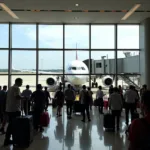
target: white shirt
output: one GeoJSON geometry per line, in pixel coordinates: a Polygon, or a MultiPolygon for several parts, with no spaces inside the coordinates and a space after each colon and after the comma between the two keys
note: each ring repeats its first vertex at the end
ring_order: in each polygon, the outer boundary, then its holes
{"type": "Polygon", "coordinates": [[[122,101],[121,95],[115,92],[116,93],[112,93],[110,96],[109,103],[109,107],[110,105],[111,110],[121,110],[123,104],[122,101]]]}
{"type": "Polygon", "coordinates": [[[20,88],[18,86],[14,85],[15,86],[10,87],[7,93],[6,106],[6,112],[12,112],[21,111],[21,100],[20,100],[15,97],[21,94],[20,92],[20,88]]]}
{"type": "Polygon", "coordinates": [[[126,91],[126,92],[124,96],[126,104],[127,103],[135,103],[135,100],[139,98],[138,97],[137,93],[133,90],[130,90],[126,91]]]}
{"type": "Polygon", "coordinates": [[[27,89],[22,92],[22,96],[29,98],[30,98],[31,94],[32,96],[32,91],[28,89],[27,89]]]}
{"type": "Polygon", "coordinates": [[[96,94],[96,98],[99,99],[99,98],[103,98],[104,94],[102,90],[98,90],[96,94]]]}

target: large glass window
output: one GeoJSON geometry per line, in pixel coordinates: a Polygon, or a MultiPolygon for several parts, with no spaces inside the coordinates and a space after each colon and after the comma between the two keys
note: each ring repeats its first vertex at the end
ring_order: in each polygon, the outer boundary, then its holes
{"type": "Polygon", "coordinates": [[[139,49],[139,25],[118,25],[118,49],[139,49]]]}
{"type": "Polygon", "coordinates": [[[62,74],[63,72],[63,52],[61,51],[40,51],[39,54],[39,73],[42,74],[62,74]]]}
{"type": "Polygon", "coordinates": [[[35,74],[36,72],[36,51],[25,51],[13,50],[12,53],[12,73],[21,74],[35,74]]]}
{"type": "Polygon", "coordinates": [[[23,83],[21,87],[20,88],[21,92],[26,89],[26,85],[29,85],[31,90],[34,91],[35,91],[36,87],[36,76],[34,75],[13,75],[12,78],[11,86],[12,85],[14,84],[16,79],[19,78],[21,78],[23,81],[23,83]]]}
{"type": "Polygon", "coordinates": [[[12,25],[12,47],[15,48],[36,48],[36,25],[12,25]]]}
{"type": "Polygon", "coordinates": [[[8,29],[9,25],[7,24],[0,24],[0,48],[8,48],[9,47],[8,43],[9,35],[9,27],[8,29]]]}
{"type": "Polygon", "coordinates": [[[8,72],[8,51],[6,50],[0,50],[0,74],[7,74],[8,72]]]}
{"type": "Polygon", "coordinates": [[[63,48],[63,26],[61,25],[39,25],[39,48],[63,48]]]}
{"type": "Polygon", "coordinates": [[[89,51],[65,51],[65,73],[68,74],[73,74],[71,73],[80,74],[89,74],[89,62],[88,64],[89,56],[89,51]]]}
{"type": "Polygon", "coordinates": [[[89,26],[87,25],[66,25],[65,28],[65,48],[70,49],[88,49],[89,47],[89,26]]]}
{"type": "Polygon", "coordinates": [[[114,25],[92,25],[91,28],[91,48],[94,49],[114,49],[115,45],[115,30],[114,25]]]}
{"type": "Polygon", "coordinates": [[[4,85],[8,86],[8,75],[0,75],[0,86],[6,86],[4,85]]]}
{"type": "Polygon", "coordinates": [[[115,52],[113,51],[91,51],[91,73],[94,74],[115,74],[115,52]]]}

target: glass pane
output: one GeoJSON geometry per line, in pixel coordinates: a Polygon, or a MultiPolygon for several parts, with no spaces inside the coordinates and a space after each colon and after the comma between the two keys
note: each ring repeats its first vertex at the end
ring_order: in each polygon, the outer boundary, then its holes
{"type": "Polygon", "coordinates": [[[65,48],[70,48],[77,49],[75,48],[82,49],[88,49],[89,47],[89,26],[87,25],[66,25],[65,28],[65,48]]]}
{"type": "Polygon", "coordinates": [[[118,71],[119,75],[121,73],[126,73],[124,74],[128,73],[132,74],[134,73],[139,74],[139,67],[140,69],[139,64],[140,64],[139,59],[139,51],[118,51],[118,56],[116,57],[118,57],[117,61],[118,59],[117,65],[118,63],[118,71]]]}
{"type": "Polygon", "coordinates": [[[92,51],[91,54],[91,60],[92,58],[91,62],[92,60],[91,64],[92,62],[91,67],[92,65],[91,69],[91,73],[94,74],[115,74],[115,52],[113,51],[92,51]]]}
{"type": "Polygon", "coordinates": [[[20,75],[22,76],[18,75],[13,75],[12,77],[12,81],[11,85],[14,85],[15,81],[17,78],[21,78],[23,80],[23,84],[20,88],[21,92],[26,89],[26,85],[29,85],[30,86],[30,90],[35,91],[36,87],[36,76],[34,75],[20,75]]]}
{"type": "Polygon", "coordinates": [[[8,86],[8,75],[0,75],[0,86],[6,86],[4,85],[8,86]]]}
{"type": "Polygon", "coordinates": [[[139,25],[118,25],[118,50],[119,48],[122,49],[139,49],[139,25]]]}
{"type": "Polygon", "coordinates": [[[68,74],[72,74],[72,72],[76,73],[77,74],[88,74],[89,72],[89,68],[88,70],[89,66],[88,68],[89,64],[87,63],[86,63],[89,58],[89,51],[65,51],[65,73],[68,74]],[[70,68],[71,67],[73,68],[70,68]]]}
{"type": "Polygon", "coordinates": [[[0,48],[8,48],[9,47],[8,43],[9,31],[9,27],[8,29],[9,25],[7,24],[0,24],[0,48]]]}
{"type": "Polygon", "coordinates": [[[42,74],[62,74],[63,72],[63,52],[61,51],[40,51],[39,54],[39,73],[42,74]]]}
{"type": "Polygon", "coordinates": [[[36,25],[12,25],[12,47],[15,48],[36,48],[36,25]]]}
{"type": "Polygon", "coordinates": [[[8,51],[6,50],[0,50],[0,74],[7,74],[8,72],[8,51]]]}
{"type": "Polygon", "coordinates": [[[114,25],[92,25],[91,28],[91,45],[92,49],[114,49],[115,45],[115,30],[114,25]]]}
{"type": "Polygon", "coordinates": [[[12,65],[13,73],[30,74],[35,74],[36,72],[36,51],[17,51],[13,50],[12,53],[12,65]]]}
{"type": "Polygon", "coordinates": [[[63,26],[61,25],[39,25],[39,48],[63,48],[63,26]]]}

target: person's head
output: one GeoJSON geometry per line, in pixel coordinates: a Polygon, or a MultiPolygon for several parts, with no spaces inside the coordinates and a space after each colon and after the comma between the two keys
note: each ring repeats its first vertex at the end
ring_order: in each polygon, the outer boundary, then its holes
{"type": "Polygon", "coordinates": [[[37,90],[42,90],[42,85],[41,84],[37,84],[37,90]]]}
{"type": "Polygon", "coordinates": [[[86,86],[84,85],[81,87],[85,90],[86,90],[86,86]]]}
{"type": "Polygon", "coordinates": [[[110,89],[113,88],[113,85],[110,85],[110,89]]]}
{"type": "Polygon", "coordinates": [[[116,87],[114,87],[113,90],[115,93],[119,92],[118,88],[116,87]]]}
{"type": "Polygon", "coordinates": [[[3,86],[3,90],[6,91],[7,91],[7,86],[3,86]]]}
{"type": "Polygon", "coordinates": [[[122,88],[120,84],[119,87],[120,90],[122,88]]]}
{"type": "Polygon", "coordinates": [[[71,85],[69,83],[68,85],[68,89],[71,89],[71,85]]]}
{"type": "Polygon", "coordinates": [[[26,85],[26,89],[29,89],[31,87],[28,85],[26,85]]]}
{"type": "Polygon", "coordinates": [[[0,91],[2,88],[2,86],[0,86],[0,91]]]}
{"type": "Polygon", "coordinates": [[[47,91],[47,87],[43,88],[46,90],[44,91],[47,91]]]}
{"type": "Polygon", "coordinates": [[[147,89],[147,85],[145,83],[143,86],[144,89],[147,89]]]}
{"type": "Polygon", "coordinates": [[[17,78],[15,81],[15,85],[18,85],[16,86],[21,87],[23,82],[24,81],[20,78],[17,78]]]}
{"type": "Polygon", "coordinates": [[[62,87],[60,85],[59,90],[60,91],[62,91],[62,87]]]}
{"type": "Polygon", "coordinates": [[[99,86],[99,90],[102,90],[102,86],[99,86]]]}
{"type": "Polygon", "coordinates": [[[134,86],[130,85],[129,88],[130,90],[134,90],[134,86]]]}
{"type": "Polygon", "coordinates": [[[145,91],[142,96],[141,99],[142,97],[142,110],[144,111],[145,115],[148,113],[150,113],[150,90],[146,91],[145,91]]]}
{"type": "Polygon", "coordinates": [[[88,91],[92,90],[90,89],[92,88],[88,87],[88,91]]]}

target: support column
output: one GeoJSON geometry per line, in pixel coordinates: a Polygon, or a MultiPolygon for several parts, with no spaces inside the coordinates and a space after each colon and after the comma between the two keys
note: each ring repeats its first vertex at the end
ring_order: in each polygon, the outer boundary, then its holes
{"type": "Polygon", "coordinates": [[[140,55],[140,66],[141,80],[141,84],[147,84],[147,85],[150,90],[150,18],[149,18],[145,20],[140,24],[140,50],[141,48],[140,55]]]}

